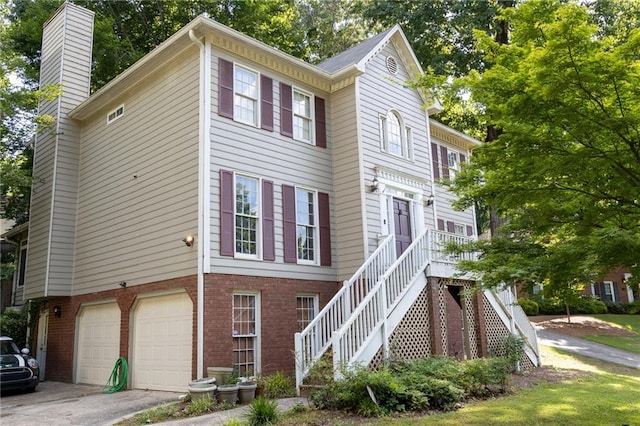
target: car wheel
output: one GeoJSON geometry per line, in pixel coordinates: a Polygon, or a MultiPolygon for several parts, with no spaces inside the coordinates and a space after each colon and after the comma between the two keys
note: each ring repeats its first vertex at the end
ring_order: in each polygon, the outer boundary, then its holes
{"type": "Polygon", "coordinates": [[[36,390],[37,385],[35,385],[29,388],[27,388],[27,392],[30,393],[35,392],[36,390]]]}

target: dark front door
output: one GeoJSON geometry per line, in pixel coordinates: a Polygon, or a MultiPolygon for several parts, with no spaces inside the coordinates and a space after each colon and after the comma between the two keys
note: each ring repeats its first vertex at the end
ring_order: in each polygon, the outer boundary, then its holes
{"type": "Polygon", "coordinates": [[[400,256],[411,243],[411,223],[409,209],[409,202],[407,201],[397,199],[393,199],[394,219],[394,223],[396,243],[396,256],[400,256]]]}

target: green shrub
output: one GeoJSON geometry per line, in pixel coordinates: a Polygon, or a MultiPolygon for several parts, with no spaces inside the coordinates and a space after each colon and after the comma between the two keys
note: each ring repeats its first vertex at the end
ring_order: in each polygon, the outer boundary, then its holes
{"type": "Polygon", "coordinates": [[[628,313],[633,315],[634,314],[640,314],[640,300],[637,300],[630,304],[629,305],[628,313]]]}
{"type": "Polygon", "coordinates": [[[450,410],[454,408],[456,404],[464,398],[465,394],[464,390],[450,381],[432,377],[425,377],[423,382],[419,384],[417,389],[425,395],[428,401],[429,407],[433,409],[444,410],[450,410]]]}
{"type": "Polygon", "coordinates": [[[315,406],[321,409],[344,410],[354,412],[362,416],[373,417],[394,412],[411,411],[420,410],[427,407],[428,400],[419,390],[411,389],[402,382],[399,377],[388,370],[372,371],[362,368],[358,368],[351,371],[345,371],[343,380],[336,381],[312,393],[309,401],[315,406]]]}
{"type": "Polygon", "coordinates": [[[539,315],[539,308],[538,303],[530,299],[522,298],[518,299],[518,303],[522,308],[527,316],[534,316],[539,315]]]}
{"type": "Polygon", "coordinates": [[[266,399],[260,396],[251,402],[248,412],[246,413],[246,417],[250,426],[272,425],[277,423],[278,419],[277,402],[266,399]]]}
{"type": "Polygon", "coordinates": [[[631,307],[631,305],[618,302],[612,302],[606,301],[608,302],[604,302],[607,308],[607,313],[614,314],[628,314],[631,307]]]}
{"type": "Polygon", "coordinates": [[[514,364],[514,362],[506,357],[492,357],[488,358],[480,358],[464,362],[466,383],[465,390],[468,396],[486,396],[504,392],[506,386],[508,382],[509,374],[514,364]]]}
{"type": "Polygon", "coordinates": [[[5,312],[0,317],[0,335],[11,337],[19,348],[23,348],[26,347],[27,317],[26,310],[24,309],[20,311],[9,309],[5,309],[5,312]]]}
{"type": "Polygon", "coordinates": [[[292,379],[280,371],[262,378],[261,381],[264,386],[264,396],[270,399],[285,398],[294,396],[296,392],[292,379]]]}
{"type": "Polygon", "coordinates": [[[566,313],[565,306],[559,300],[547,298],[548,299],[537,299],[536,302],[539,308],[539,315],[562,315],[566,313]]]}
{"type": "Polygon", "coordinates": [[[188,407],[187,410],[190,415],[197,416],[213,411],[213,409],[216,403],[212,398],[207,396],[191,402],[188,407]]]}

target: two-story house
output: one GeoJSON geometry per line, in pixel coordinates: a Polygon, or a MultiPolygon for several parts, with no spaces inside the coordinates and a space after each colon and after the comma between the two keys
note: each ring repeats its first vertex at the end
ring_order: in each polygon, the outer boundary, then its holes
{"type": "MultiPolygon", "coordinates": [[[[335,363],[379,363],[391,355],[412,359],[434,353],[472,359],[496,350],[509,331],[528,333],[511,325],[513,314],[493,292],[468,293],[477,284],[469,277],[456,276],[455,258],[443,252],[445,243],[477,238],[473,210],[456,211],[450,206],[455,196],[438,182],[452,178],[478,142],[429,118],[440,106],[429,96],[406,83],[422,71],[400,27],[394,27],[314,67],[201,15],[98,91],[89,94],[93,13],[66,2],[44,26],[40,84],[61,83],[63,94],[40,109],[57,117],[56,127],[36,136],[34,181],[23,283],[16,293],[16,304],[38,301],[43,304],[36,339],[46,378],[104,385],[119,355],[129,360],[130,387],[182,391],[189,380],[206,375],[207,367],[234,367],[241,373],[296,372],[300,384],[311,363],[332,346],[335,363]]],[[[525,362],[537,364],[537,355],[529,350],[525,362]]],[[[529,347],[535,349],[534,331],[529,347]]]]}

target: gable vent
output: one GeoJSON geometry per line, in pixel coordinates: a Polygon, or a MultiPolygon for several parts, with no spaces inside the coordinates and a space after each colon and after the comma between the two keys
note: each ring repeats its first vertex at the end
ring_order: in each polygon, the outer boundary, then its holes
{"type": "Polygon", "coordinates": [[[398,68],[396,59],[392,56],[388,56],[386,59],[386,65],[389,72],[394,75],[397,74],[398,68]]]}

